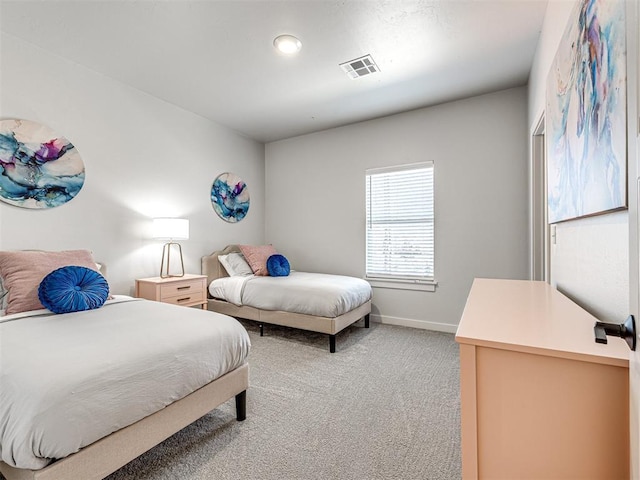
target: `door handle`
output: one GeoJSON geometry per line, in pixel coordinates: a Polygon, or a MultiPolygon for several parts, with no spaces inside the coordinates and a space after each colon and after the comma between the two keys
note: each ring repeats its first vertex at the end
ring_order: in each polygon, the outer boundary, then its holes
{"type": "Polygon", "coordinates": [[[632,351],[636,351],[636,333],[635,320],[632,314],[630,315],[623,324],[617,324],[602,322],[596,322],[594,326],[595,341],[598,343],[607,344],[607,336],[613,336],[623,338],[626,342],[632,351]]]}

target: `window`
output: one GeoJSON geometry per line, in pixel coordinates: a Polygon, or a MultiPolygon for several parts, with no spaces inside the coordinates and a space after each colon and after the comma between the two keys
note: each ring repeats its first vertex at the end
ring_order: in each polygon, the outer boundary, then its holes
{"type": "Polygon", "coordinates": [[[435,285],[434,278],[434,172],[433,161],[409,165],[371,169],[366,171],[366,277],[376,286],[388,286],[398,288],[412,288],[406,286],[400,287],[393,282],[399,282],[416,285],[420,284],[435,285]]]}

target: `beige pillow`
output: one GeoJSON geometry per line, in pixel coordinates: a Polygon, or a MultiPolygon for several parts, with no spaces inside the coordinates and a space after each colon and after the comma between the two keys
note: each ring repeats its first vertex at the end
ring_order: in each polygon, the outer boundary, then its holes
{"type": "Polygon", "coordinates": [[[7,298],[6,315],[44,308],[38,299],[38,288],[43,278],[57,268],[72,265],[85,267],[98,271],[90,251],[84,250],[70,250],[57,252],[37,251],[0,251],[0,276],[3,282],[3,286],[8,292],[7,298]]]}
{"type": "Polygon", "coordinates": [[[271,245],[254,246],[248,245],[238,245],[247,262],[255,275],[265,276],[269,275],[266,264],[269,257],[277,253],[274,247],[271,245]]]}

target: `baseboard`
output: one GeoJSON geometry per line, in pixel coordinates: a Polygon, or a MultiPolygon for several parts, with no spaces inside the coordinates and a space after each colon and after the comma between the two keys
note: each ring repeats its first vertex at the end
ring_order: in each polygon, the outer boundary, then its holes
{"type": "Polygon", "coordinates": [[[395,325],[428,330],[451,333],[456,333],[457,329],[457,325],[448,324],[412,319],[394,317],[371,314],[370,317],[371,321],[372,321],[384,324],[395,325]]]}

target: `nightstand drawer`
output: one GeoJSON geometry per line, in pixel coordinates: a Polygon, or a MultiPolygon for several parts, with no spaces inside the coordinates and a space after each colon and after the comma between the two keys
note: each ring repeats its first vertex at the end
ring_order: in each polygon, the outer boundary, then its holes
{"type": "Polygon", "coordinates": [[[165,303],[180,305],[188,305],[201,304],[206,302],[206,298],[201,290],[200,292],[193,292],[180,294],[176,296],[168,297],[164,297],[161,301],[165,303]]]}
{"type": "Polygon", "coordinates": [[[183,281],[168,284],[160,286],[160,301],[166,301],[172,303],[169,299],[174,297],[189,296],[201,298],[204,287],[202,280],[196,279],[197,280],[183,281]]]}

